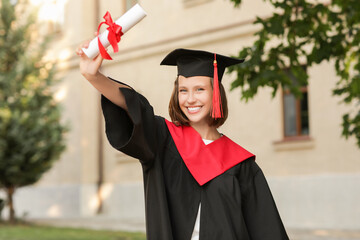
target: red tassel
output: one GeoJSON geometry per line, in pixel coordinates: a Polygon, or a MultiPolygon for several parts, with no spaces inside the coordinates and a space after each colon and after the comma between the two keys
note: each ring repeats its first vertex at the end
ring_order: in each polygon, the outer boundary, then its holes
{"type": "Polygon", "coordinates": [[[221,98],[219,85],[218,74],[218,70],[216,58],[216,54],[214,54],[214,63],[213,61],[214,69],[213,86],[213,90],[212,109],[212,118],[216,119],[224,117],[223,116],[223,112],[221,102],[221,98]]]}

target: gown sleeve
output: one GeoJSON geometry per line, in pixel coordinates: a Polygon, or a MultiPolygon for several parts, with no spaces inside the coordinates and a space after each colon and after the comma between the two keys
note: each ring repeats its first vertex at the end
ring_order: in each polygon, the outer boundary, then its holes
{"type": "Polygon", "coordinates": [[[127,111],[114,104],[104,96],[101,97],[101,104],[105,121],[106,133],[109,143],[116,149],[132,157],[139,159],[142,164],[151,165],[152,161],[154,160],[159,140],[159,132],[158,127],[162,118],[155,116],[152,107],[149,103],[146,98],[132,89],[126,88],[119,88],[119,90],[124,95],[128,110],[127,111]]]}
{"type": "Polygon", "coordinates": [[[252,240],[288,240],[288,237],[279,214],[274,200],[264,175],[262,171],[254,161],[253,163],[252,172],[250,180],[243,197],[243,205],[242,205],[244,217],[248,232],[252,240]]]}

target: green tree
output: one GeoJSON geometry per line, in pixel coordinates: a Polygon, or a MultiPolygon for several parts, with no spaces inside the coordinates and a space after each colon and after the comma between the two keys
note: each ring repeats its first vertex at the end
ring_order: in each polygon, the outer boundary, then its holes
{"type": "Polygon", "coordinates": [[[65,148],[64,134],[66,130],[66,126],[60,122],[60,110],[58,104],[54,101],[51,89],[56,81],[54,64],[43,60],[44,55],[50,39],[42,37],[37,32],[36,12],[27,1],[21,1],[1,0],[0,5],[0,185],[7,193],[7,204],[10,210],[10,221],[15,221],[15,212],[13,202],[13,195],[16,189],[37,182],[45,171],[50,169],[54,161],[58,159],[65,148]]]}
{"type": "MultiPolygon", "coordinates": [[[[265,19],[258,17],[254,24],[262,26],[256,34],[256,39],[251,47],[246,47],[239,52],[239,58],[247,58],[246,63],[231,68],[229,72],[237,72],[237,79],[232,82],[232,89],[240,87],[242,94],[241,98],[247,101],[255,96],[259,88],[264,87],[273,88],[273,98],[280,87],[287,88],[297,97],[301,97],[300,87],[308,83],[307,67],[326,61],[333,63],[339,80],[334,87],[333,94],[342,98],[342,102],[350,106],[350,111],[343,116],[343,129],[342,134],[346,139],[351,136],[357,138],[357,144],[360,148],[360,44],[360,5],[358,0],[332,0],[325,4],[318,1],[302,0],[263,0],[272,4],[275,10],[271,16],[265,19]],[[291,81],[289,75],[295,76],[298,82],[291,81]]],[[[231,0],[237,8],[241,4],[241,0],[231,0]]]]}

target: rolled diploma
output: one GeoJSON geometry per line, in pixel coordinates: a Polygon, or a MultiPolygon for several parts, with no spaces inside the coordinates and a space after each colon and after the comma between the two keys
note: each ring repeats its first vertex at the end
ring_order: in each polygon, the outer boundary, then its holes
{"type": "MultiPolygon", "coordinates": [[[[145,11],[143,10],[139,4],[136,4],[118,19],[114,22],[117,24],[121,26],[122,27],[122,31],[124,34],[131,28],[139,22],[147,15],[145,11]]],[[[83,52],[90,58],[92,58],[96,57],[99,53],[99,50],[97,38],[96,36],[89,44],[89,46],[87,49],[83,48],[83,52]]],[[[106,30],[104,32],[99,35],[100,40],[104,47],[107,48],[110,44],[108,40],[108,36],[109,32],[110,31],[106,30]]]]}

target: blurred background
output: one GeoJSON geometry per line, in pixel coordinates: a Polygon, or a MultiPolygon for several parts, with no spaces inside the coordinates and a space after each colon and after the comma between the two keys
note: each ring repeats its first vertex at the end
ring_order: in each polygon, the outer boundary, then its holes
{"type": "MultiPolygon", "coordinates": [[[[56,159],[39,180],[20,188],[16,183],[13,203],[16,215],[30,221],[65,226],[78,226],[136,231],[145,229],[145,215],[141,167],[138,161],[114,150],[106,139],[98,93],[79,73],[79,57],[75,55],[75,49],[85,40],[92,38],[105,12],[109,11],[115,20],[138,2],[149,15],[123,36],[116,54],[109,50],[114,61],[104,61],[101,71],[106,75],[128,84],[147,97],[157,114],[169,119],[167,109],[177,69],[159,65],[164,56],[175,48],[186,48],[201,49],[227,55],[238,55],[243,48],[253,46],[258,37],[255,33],[261,30],[261,25],[252,23],[259,17],[269,19],[276,10],[270,2],[259,0],[243,0],[238,7],[233,6],[236,1],[224,0],[154,0],[150,1],[122,0],[47,0],[33,0],[28,3],[38,8],[37,19],[39,27],[33,30],[39,37],[54,36],[47,46],[43,61],[52,63],[57,82],[50,87],[54,100],[61,108],[60,124],[66,125],[67,130],[62,132],[64,136],[64,148],[56,159]]],[[[258,89],[255,96],[247,101],[241,100],[243,89],[237,87],[230,91],[233,82],[238,76],[236,70],[224,76],[222,81],[228,95],[229,118],[220,131],[248,150],[256,154],[256,160],[265,173],[285,226],[294,236],[301,230],[309,230],[328,239],[326,235],[339,230],[360,231],[360,151],[355,137],[343,138],[343,115],[359,105],[354,101],[344,105],[343,97],[332,94],[339,79],[335,67],[335,60],[330,58],[307,67],[308,81],[300,87],[302,98],[298,98],[281,84],[273,96],[273,88],[266,86],[258,89]]],[[[8,191],[3,183],[0,198],[6,201],[8,191]]],[[[4,206],[2,218],[9,218],[9,206],[4,206]]],[[[330,1],[322,1],[326,6],[330,1]]],[[[16,5],[18,1],[9,1],[16,5]]]]}

